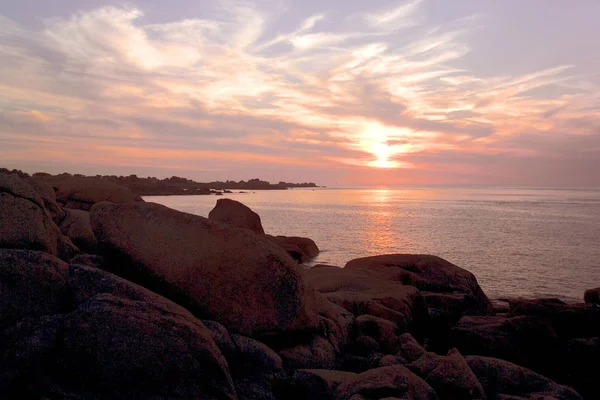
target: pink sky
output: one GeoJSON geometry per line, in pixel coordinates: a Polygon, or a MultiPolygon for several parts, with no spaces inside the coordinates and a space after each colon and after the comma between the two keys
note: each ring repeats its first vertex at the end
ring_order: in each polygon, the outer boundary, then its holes
{"type": "Polygon", "coordinates": [[[177,14],[157,2],[119,3],[63,1],[56,9],[39,8],[31,1],[0,7],[0,166],[35,171],[154,176],[178,175],[200,180],[263,178],[272,181],[312,181],[322,184],[446,184],[600,186],[600,56],[591,54],[600,49],[599,3],[583,2],[569,8],[563,1],[502,2],[502,7],[464,0],[454,7],[440,1],[415,0],[407,2],[308,2],[302,6],[278,1],[210,1],[199,10],[190,6],[177,14]]]}

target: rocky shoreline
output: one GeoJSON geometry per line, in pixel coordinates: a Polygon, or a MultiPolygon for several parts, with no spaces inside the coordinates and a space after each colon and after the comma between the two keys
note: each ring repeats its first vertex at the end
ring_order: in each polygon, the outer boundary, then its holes
{"type": "Polygon", "coordinates": [[[436,256],[403,254],[383,255],[352,260],[343,268],[321,265],[305,270],[299,263],[312,259],[320,250],[309,238],[272,236],[265,233],[258,215],[240,202],[221,198],[207,219],[138,200],[129,188],[102,179],[63,178],[60,183],[44,176],[29,177],[0,173],[0,390],[1,399],[317,399],[330,400],[405,399],[599,399],[600,319],[599,288],[585,292],[585,302],[569,305],[557,299],[507,299],[501,304],[492,304],[471,273],[436,256]]]}

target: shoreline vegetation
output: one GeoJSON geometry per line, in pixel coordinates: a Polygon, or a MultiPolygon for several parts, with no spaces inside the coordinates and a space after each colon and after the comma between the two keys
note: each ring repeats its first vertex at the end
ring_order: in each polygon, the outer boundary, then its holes
{"type": "Polygon", "coordinates": [[[143,200],[137,192],[110,179],[69,175],[27,174],[0,170],[0,393],[2,399],[36,398],[86,400],[120,399],[331,400],[415,399],[420,400],[509,400],[544,399],[573,400],[600,398],[600,287],[586,291],[579,303],[569,304],[554,298],[533,299],[507,298],[500,302],[490,301],[471,272],[431,254],[389,254],[353,259],[344,266],[316,265],[307,270],[301,265],[319,254],[318,244],[309,238],[268,235],[258,214],[238,201],[220,197],[206,219],[143,200]]]}
{"type": "Polygon", "coordinates": [[[6,173],[17,174],[21,179],[34,178],[43,178],[49,181],[56,181],[73,178],[84,179],[98,179],[123,186],[131,190],[135,195],[142,196],[187,195],[204,195],[228,193],[232,190],[284,190],[296,188],[319,188],[314,182],[294,183],[281,181],[275,184],[255,178],[247,181],[242,180],[237,182],[228,180],[227,181],[197,182],[190,179],[174,176],[169,178],[159,179],[155,177],[139,177],[135,175],[124,176],[108,175],[102,175],[88,176],[80,174],[63,173],[55,175],[42,172],[35,173],[31,175],[20,170],[0,168],[0,173],[6,173]]]}

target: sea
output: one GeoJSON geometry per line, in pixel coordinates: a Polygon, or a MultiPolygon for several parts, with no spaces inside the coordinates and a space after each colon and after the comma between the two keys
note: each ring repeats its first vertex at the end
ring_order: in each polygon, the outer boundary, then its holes
{"type": "Polygon", "coordinates": [[[493,299],[508,297],[557,297],[569,302],[582,301],[584,290],[600,286],[600,189],[443,187],[357,188],[332,187],[311,189],[297,189],[226,194],[222,196],[145,196],[145,200],[162,204],[181,211],[206,217],[219,198],[228,197],[242,202],[259,214],[266,232],[275,235],[312,237],[321,250],[320,256],[304,266],[308,268],[316,264],[328,264],[341,267],[354,258],[393,253],[431,254],[436,255],[472,272],[487,295],[493,299]]]}

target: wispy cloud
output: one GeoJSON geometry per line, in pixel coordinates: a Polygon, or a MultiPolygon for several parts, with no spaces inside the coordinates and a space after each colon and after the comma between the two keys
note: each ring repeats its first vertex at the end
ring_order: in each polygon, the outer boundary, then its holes
{"type": "Polygon", "coordinates": [[[551,154],[543,144],[546,137],[560,137],[571,143],[595,143],[600,123],[600,88],[592,78],[575,73],[569,62],[519,74],[480,75],[466,66],[465,58],[473,52],[469,41],[478,23],[474,17],[432,28],[426,24],[426,1],[402,2],[388,9],[364,10],[362,22],[351,16],[356,29],[349,29],[346,20],[325,10],[274,30],[277,15],[248,2],[216,5],[210,17],[148,23],[142,8],[110,6],[76,12],[67,17],[46,19],[43,29],[33,30],[0,15],[0,146],[11,154],[10,161],[26,165],[31,159],[49,163],[61,161],[82,163],[180,167],[189,171],[219,170],[240,173],[239,165],[334,169],[401,169],[407,174],[417,170],[435,172],[443,181],[453,169],[461,176],[469,164],[479,168],[487,157],[501,155],[507,159],[551,154]],[[412,27],[413,35],[405,35],[406,27],[412,27]]]}

